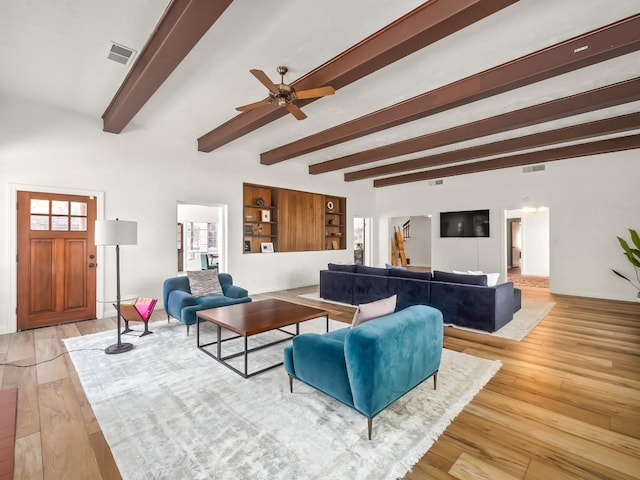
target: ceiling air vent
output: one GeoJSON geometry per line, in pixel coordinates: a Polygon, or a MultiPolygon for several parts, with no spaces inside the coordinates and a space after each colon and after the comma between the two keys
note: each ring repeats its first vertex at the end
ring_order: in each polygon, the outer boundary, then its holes
{"type": "Polygon", "coordinates": [[[543,164],[541,165],[534,165],[523,167],[523,173],[529,173],[533,172],[544,171],[545,169],[545,165],[543,164]]]}
{"type": "Polygon", "coordinates": [[[128,47],[121,45],[112,42],[112,44],[107,58],[127,66],[131,62],[135,55],[136,51],[128,47]]]}
{"type": "Polygon", "coordinates": [[[430,186],[441,185],[444,183],[443,179],[439,179],[435,180],[432,180],[428,181],[428,185],[430,186]]]}

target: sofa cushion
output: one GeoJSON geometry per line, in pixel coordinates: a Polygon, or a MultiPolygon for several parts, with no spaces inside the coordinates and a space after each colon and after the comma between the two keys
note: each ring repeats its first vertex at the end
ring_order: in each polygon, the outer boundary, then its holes
{"type": "Polygon", "coordinates": [[[212,270],[189,271],[187,272],[191,293],[195,297],[202,297],[212,295],[222,295],[223,293],[222,288],[218,279],[218,273],[217,269],[210,269],[212,270]]]}
{"type": "Polygon", "coordinates": [[[385,268],[389,269],[394,268],[405,270],[406,270],[406,267],[394,265],[386,263],[385,264],[385,268]]]}
{"type": "Polygon", "coordinates": [[[437,270],[433,272],[433,280],[438,281],[452,283],[466,284],[470,285],[487,286],[487,275],[477,275],[461,274],[438,271],[437,270]]]}
{"type": "Polygon", "coordinates": [[[394,277],[408,278],[424,280],[431,280],[432,276],[431,277],[431,272],[421,272],[398,268],[394,267],[394,268],[389,269],[389,276],[394,277]]]}
{"type": "Polygon", "coordinates": [[[352,328],[357,326],[369,320],[391,314],[395,312],[397,297],[396,293],[390,297],[365,304],[358,305],[352,321],[352,328]]]}
{"type": "Polygon", "coordinates": [[[338,271],[322,270],[320,273],[320,297],[330,300],[353,305],[353,282],[355,274],[347,272],[338,271]]]}
{"type": "Polygon", "coordinates": [[[329,263],[328,266],[328,270],[333,271],[338,271],[354,273],[356,272],[356,265],[352,264],[348,265],[344,264],[339,264],[329,263]]]}
{"type": "Polygon", "coordinates": [[[387,276],[389,275],[389,269],[377,267],[372,267],[361,265],[356,265],[356,273],[372,275],[387,276]]]}
{"type": "Polygon", "coordinates": [[[388,290],[389,294],[397,294],[396,310],[399,311],[413,305],[430,305],[430,289],[432,282],[423,280],[402,278],[400,277],[388,277],[388,290]]]}

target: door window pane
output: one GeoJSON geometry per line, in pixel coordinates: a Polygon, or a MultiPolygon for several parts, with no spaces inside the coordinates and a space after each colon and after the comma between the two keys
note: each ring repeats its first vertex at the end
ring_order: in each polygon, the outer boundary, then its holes
{"type": "Polygon", "coordinates": [[[76,216],[87,216],[87,203],[85,202],[70,202],[70,214],[76,216]]]}
{"type": "MultiPolygon", "coordinates": [[[[49,230],[49,217],[41,215],[30,215],[30,230],[49,230]]],[[[48,209],[48,204],[47,207],[48,209]]]]}
{"type": "Polygon", "coordinates": [[[55,200],[51,202],[51,213],[57,215],[68,215],[69,213],[69,203],[66,201],[55,201],[55,200]]]}
{"type": "Polygon", "coordinates": [[[49,201],[47,200],[31,199],[30,206],[30,213],[35,214],[49,214],[49,201]]]}
{"type": "Polygon", "coordinates": [[[51,231],[69,231],[69,217],[65,216],[51,216],[51,231]]]}
{"type": "Polygon", "coordinates": [[[84,217],[71,217],[71,224],[70,222],[71,227],[71,231],[86,231],[87,229],[87,219],[84,217]]]}

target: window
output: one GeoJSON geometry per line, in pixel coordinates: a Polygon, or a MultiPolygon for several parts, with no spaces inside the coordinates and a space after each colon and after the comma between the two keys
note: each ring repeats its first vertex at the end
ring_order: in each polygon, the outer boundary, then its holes
{"type": "Polygon", "coordinates": [[[40,199],[31,199],[30,206],[30,229],[41,231],[87,231],[87,206],[86,202],[65,201],[40,199]]]}
{"type": "Polygon", "coordinates": [[[214,255],[218,255],[218,243],[217,224],[212,223],[186,222],[186,237],[187,259],[192,260],[199,258],[199,255],[203,253],[214,255]]]}

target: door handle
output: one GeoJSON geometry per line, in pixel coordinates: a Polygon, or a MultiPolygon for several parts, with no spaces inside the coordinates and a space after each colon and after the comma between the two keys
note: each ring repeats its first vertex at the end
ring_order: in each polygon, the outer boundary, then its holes
{"type": "Polygon", "coordinates": [[[97,265],[93,263],[89,263],[89,268],[93,268],[97,265]]]}

